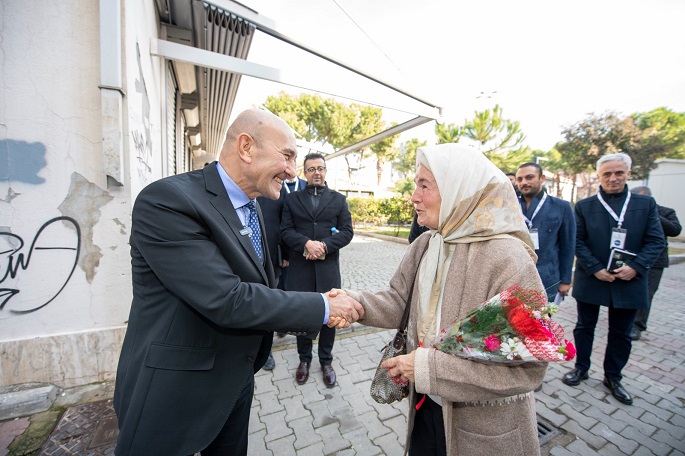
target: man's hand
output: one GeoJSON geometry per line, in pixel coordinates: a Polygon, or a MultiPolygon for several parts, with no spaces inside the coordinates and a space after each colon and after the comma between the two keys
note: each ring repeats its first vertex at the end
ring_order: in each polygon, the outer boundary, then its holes
{"type": "Polygon", "coordinates": [[[331,297],[335,297],[339,295],[347,295],[347,294],[344,290],[335,288],[332,288],[328,293],[327,297],[328,296],[331,297]]]}
{"type": "Polygon", "coordinates": [[[558,293],[562,296],[568,296],[569,291],[571,286],[570,284],[563,284],[563,283],[559,285],[558,289],[558,293]]]}
{"type": "Polygon", "coordinates": [[[629,266],[625,265],[621,267],[614,270],[614,277],[623,280],[628,281],[633,279],[637,275],[637,271],[629,266]]]}
{"type": "Polygon", "coordinates": [[[306,259],[309,260],[316,260],[325,253],[325,246],[323,242],[312,240],[308,240],[305,245],[305,248],[307,252],[306,259]]]}
{"type": "Polygon", "coordinates": [[[608,282],[612,282],[615,280],[615,276],[605,269],[602,269],[602,270],[595,272],[594,275],[596,278],[602,281],[608,282]]]}
{"type": "Polygon", "coordinates": [[[402,355],[385,360],[381,363],[380,367],[387,369],[389,377],[399,382],[407,382],[405,381],[414,382],[415,380],[414,369],[415,355],[416,351],[415,350],[406,355],[402,355]]]}
{"type": "Polygon", "coordinates": [[[363,308],[359,302],[344,294],[338,294],[337,291],[333,297],[330,292],[327,294],[329,303],[329,320],[327,324],[330,327],[335,327],[338,329],[344,328],[357,321],[364,316],[364,312],[363,308]]]}
{"type": "Polygon", "coordinates": [[[289,265],[289,261],[287,260],[282,260],[281,267],[284,268],[288,267],[289,265]]]}

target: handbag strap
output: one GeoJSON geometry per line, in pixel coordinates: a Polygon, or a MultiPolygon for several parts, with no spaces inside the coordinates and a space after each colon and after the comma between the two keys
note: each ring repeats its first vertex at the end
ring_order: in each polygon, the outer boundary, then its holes
{"type": "Polygon", "coordinates": [[[414,277],[411,284],[407,301],[401,321],[398,330],[401,332],[405,332],[408,324],[409,315],[413,296],[414,289],[414,285],[416,281],[416,276],[418,275],[418,271],[420,267],[421,261],[428,247],[428,243],[426,243],[426,246],[420,260],[419,260],[417,269],[414,277]]]}

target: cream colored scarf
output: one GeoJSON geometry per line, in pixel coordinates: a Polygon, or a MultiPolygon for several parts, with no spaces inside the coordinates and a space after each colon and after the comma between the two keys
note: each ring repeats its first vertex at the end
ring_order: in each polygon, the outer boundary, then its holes
{"type": "Polygon", "coordinates": [[[498,238],[514,238],[523,242],[534,262],[537,257],[520,209],[519,203],[509,179],[480,152],[470,147],[457,144],[444,144],[417,148],[417,166],[424,166],[434,175],[442,200],[440,210],[438,230],[432,230],[428,247],[419,267],[419,307],[427,310],[418,321],[418,337],[428,347],[437,336],[438,326],[437,316],[443,284],[443,275],[447,270],[448,244],[480,242],[498,238]]]}

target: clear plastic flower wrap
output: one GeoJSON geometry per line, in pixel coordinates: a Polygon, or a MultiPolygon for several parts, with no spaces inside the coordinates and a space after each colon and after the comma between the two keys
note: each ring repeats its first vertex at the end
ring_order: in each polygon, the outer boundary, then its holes
{"type": "Polygon", "coordinates": [[[434,345],[440,351],[464,358],[483,362],[502,363],[549,362],[571,361],[575,355],[575,346],[564,338],[564,331],[560,324],[550,318],[558,309],[558,305],[548,302],[545,294],[536,290],[524,289],[514,285],[483,303],[465,317],[447,328],[441,330],[434,345]]]}

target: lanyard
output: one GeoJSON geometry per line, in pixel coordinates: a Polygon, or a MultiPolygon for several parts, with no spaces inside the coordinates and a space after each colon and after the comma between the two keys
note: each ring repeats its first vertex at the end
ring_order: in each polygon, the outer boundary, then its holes
{"type": "MultiPolygon", "coordinates": [[[[299,187],[299,184],[300,180],[296,178],[295,183],[295,185],[293,191],[298,191],[299,187]]],[[[287,193],[289,194],[291,191],[288,185],[287,186],[287,181],[285,181],[284,180],[283,185],[287,193]]]]}
{"type": "Polygon", "coordinates": [[[544,193],[544,194],[540,202],[537,206],[533,214],[529,220],[524,214],[523,216],[530,229],[533,229],[533,220],[545,202],[547,198],[547,193],[544,193]]]}
{"type": "Polygon", "coordinates": [[[597,194],[598,199],[607,211],[614,219],[618,223],[617,228],[621,228],[630,199],[632,193],[628,192],[626,199],[621,210],[620,216],[617,216],[613,210],[605,201],[602,197],[600,191],[597,194]]]}

